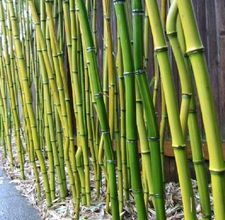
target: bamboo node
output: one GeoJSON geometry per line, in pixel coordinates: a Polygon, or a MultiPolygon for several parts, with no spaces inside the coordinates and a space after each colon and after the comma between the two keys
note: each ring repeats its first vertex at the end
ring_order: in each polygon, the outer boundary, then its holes
{"type": "Polygon", "coordinates": [[[186,54],[189,56],[194,55],[192,54],[203,53],[204,52],[204,48],[201,44],[201,46],[197,48],[191,48],[186,51],[186,54]]]}
{"type": "Polygon", "coordinates": [[[81,107],[82,105],[82,103],[76,103],[77,108],[78,107],[81,107]]]}
{"type": "Polygon", "coordinates": [[[103,97],[103,93],[101,92],[97,93],[94,94],[95,99],[101,99],[103,97]]]}
{"type": "Polygon", "coordinates": [[[142,100],[140,99],[136,99],[136,103],[142,104],[142,100]]]}
{"type": "Polygon", "coordinates": [[[11,21],[12,20],[16,21],[17,20],[16,16],[12,15],[11,17],[11,21]]]}
{"type": "Polygon", "coordinates": [[[150,150],[144,150],[146,151],[141,151],[141,154],[150,154],[150,150]]]}
{"type": "Polygon", "coordinates": [[[113,2],[115,5],[118,4],[124,4],[125,2],[125,0],[113,0],[113,2]]]}
{"type": "Polygon", "coordinates": [[[62,50],[61,52],[58,52],[57,55],[59,57],[63,55],[63,54],[62,50]]]}
{"type": "Polygon", "coordinates": [[[166,46],[157,47],[154,49],[155,53],[163,52],[168,51],[168,47],[165,45],[166,46]]]}
{"type": "Polygon", "coordinates": [[[196,165],[201,165],[205,163],[205,161],[203,157],[202,159],[198,160],[193,160],[193,164],[196,165]]]}
{"type": "Polygon", "coordinates": [[[144,10],[137,9],[133,9],[132,11],[132,15],[135,16],[143,16],[145,14],[144,11],[144,10]]]}
{"type": "Polygon", "coordinates": [[[23,60],[25,58],[23,56],[22,56],[15,57],[19,60],[23,60]]]}
{"type": "Polygon", "coordinates": [[[135,75],[135,73],[133,72],[124,72],[123,76],[124,74],[124,77],[129,77],[130,76],[131,77],[135,75]]]}
{"type": "Polygon", "coordinates": [[[189,114],[193,114],[197,113],[196,109],[189,109],[189,114]]]}
{"type": "Polygon", "coordinates": [[[115,166],[116,162],[115,160],[107,160],[107,163],[110,164],[114,164],[115,166]]]}
{"type": "Polygon", "coordinates": [[[43,85],[47,85],[48,83],[48,81],[43,81],[42,83],[43,85]]]}
{"type": "Polygon", "coordinates": [[[160,140],[160,138],[158,137],[149,137],[146,139],[150,142],[159,142],[160,140]]]}
{"type": "Polygon", "coordinates": [[[87,46],[86,51],[89,53],[94,51],[95,53],[95,47],[88,47],[87,46]]]}
{"type": "Polygon", "coordinates": [[[170,32],[166,32],[166,35],[170,38],[178,36],[177,35],[177,31],[172,31],[170,32]]]}
{"type": "Polygon", "coordinates": [[[127,143],[136,144],[137,142],[137,140],[135,139],[131,139],[127,138],[126,142],[127,140],[127,143]]]}
{"type": "Polygon", "coordinates": [[[75,12],[77,10],[74,8],[70,8],[69,12],[70,11],[71,12],[75,12]]]}
{"type": "Polygon", "coordinates": [[[110,131],[108,130],[104,130],[106,131],[101,131],[102,136],[103,135],[107,135],[110,134],[110,131]]]}
{"type": "Polygon", "coordinates": [[[213,168],[209,168],[209,170],[212,176],[213,175],[224,175],[225,171],[225,167],[218,169],[213,168]]]}
{"type": "Polygon", "coordinates": [[[34,22],[33,22],[35,26],[41,25],[40,24],[40,22],[38,21],[34,22]]]}
{"type": "Polygon", "coordinates": [[[171,147],[175,150],[185,150],[186,146],[184,145],[174,145],[171,147]]]}
{"type": "Polygon", "coordinates": [[[164,198],[164,196],[160,194],[156,193],[150,193],[149,196],[152,197],[162,199],[164,198]]]}
{"type": "Polygon", "coordinates": [[[182,93],[182,98],[189,99],[191,98],[192,94],[193,93],[182,93]]]}
{"type": "Polygon", "coordinates": [[[135,73],[137,76],[141,75],[145,73],[145,70],[143,69],[139,69],[135,71],[135,73]]]}
{"type": "Polygon", "coordinates": [[[117,80],[121,80],[124,79],[124,76],[123,75],[121,76],[116,77],[119,79],[117,80]]]}
{"type": "Polygon", "coordinates": [[[110,17],[105,15],[105,17],[104,15],[105,20],[109,21],[110,19],[110,17]]]}

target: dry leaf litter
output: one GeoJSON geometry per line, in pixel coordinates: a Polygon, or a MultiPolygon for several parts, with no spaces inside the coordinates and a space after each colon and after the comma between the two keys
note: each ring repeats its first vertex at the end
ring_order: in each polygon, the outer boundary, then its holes
{"type": "MultiPolygon", "coordinates": [[[[20,180],[20,173],[19,166],[15,166],[13,171],[10,170],[9,160],[2,161],[1,154],[2,146],[0,146],[0,166],[4,171],[7,177],[11,179],[11,183],[15,184],[17,190],[28,200],[31,205],[39,211],[41,219],[46,220],[69,220],[73,219],[73,206],[71,200],[70,194],[64,202],[59,199],[54,200],[51,208],[47,208],[44,198],[44,192],[42,191],[40,200],[36,196],[36,192],[34,176],[31,165],[28,162],[28,158],[25,158],[25,162],[24,166],[26,178],[25,180],[20,180]]],[[[101,196],[100,200],[95,198],[96,192],[94,186],[95,185],[93,172],[91,172],[91,181],[92,203],[90,207],[81,206],[80,211],[80,219],[82,220],[86,219],[99,220],[108,220],[112,218],[105,210],[106,205],[105,203],[106,191],[105,180],[103,177],[102,183],[101,196]]],[[[179,184],[174,182],[170,182],[165,185],[165,191],[166,201],[165,199],[166,215],[168,220],[173,220],[184,219],[183,211],[182,206],[181,195],[180,191],[179,184]]],[[[131,194],[130,201],[124,205],[124,208],[122,213],[123,219],[132,220],[137,219],[136,214],[136,210],[133,198],[131,194]]],[[[198,219],[202,219],[201,208],[199,201],[199,196],[197,188],[197,182],[194,180],[192,180],[193,189],[194,191],[197,216],[198,219]]],[[[153,220],[156,219],[154,210],[151,203],[148,212],[149,219],[153,220]]],[[[13,151],[14,157],[14,163],[18,165],[17,156],[16,150],[13,151]]],[[[40,182],[41,188],[43,191],[43,182],[40,174],[40,182]]],[[[12,137],[12,145],[13,149],[15,149],[15,141],[12,137]]],[[[3,179],[0,177],[0,184],[2,184],[3,179]]],[[[58,193],[57,184],[56,185],[56,193],[58,193]]],[[[212,195],[210,194],[211,204],[212,202],[212,195]]],[[[37,161],[36,161],[38,169],[40,169],[37,161]]],[[[209,184],[209,188],[211,192],[211,187],[209,184]]],[[[213,215],[211,219],[214,219],[213,215]]]]}

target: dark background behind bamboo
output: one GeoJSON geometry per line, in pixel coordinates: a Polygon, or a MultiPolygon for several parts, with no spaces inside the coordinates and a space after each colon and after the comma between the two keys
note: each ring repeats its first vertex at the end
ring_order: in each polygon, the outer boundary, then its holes
{"type": "MultiPolygon", "coordinates": [[[[205,49],[208,66],[209,67],[211,83],[215,102],[215,106],[219,123],[221,134],[221,138],[224,144],[223,143],[224,155],[225,153],[225,0],[193,0],[194,9],[195,11],[199,29],[205,49]]],[[[103,22],[102,5],[102,1],[97,1],[97,28],[98,44],[99,48],[98,52],[100,71],[100,75],[102,71],[101,65],[102,67],[103,47],[103,22]]],[[[175,162],[174,162],[172,150],[170,145],[170,141],[167,141],[165,145],[166,164],[167,170],[167,180],[174,180],[177,178],[176,171],[175,162]]],[[[154,72],[153,51],[152,45],[150,45],[149,50],[149,57],[148,74],[151,78],[154,72]]],[[[177,93],[179,98],[180,88],[177,73],[176,66],[172,60],[173,70],[177,93]]],[[[112,20],[112,27],[114,35],[114,41],[116,45],[116,37],[115,16],[112,20]]],[[[199,113],[199,125],[202,132],[202,136],[203,142],[205,138],[203,125],[199,113]]],[[[159,119],[160,121],[160,93],[159,95],[159,106],[158,111],[159,119]]],[[[207,148],[204,143],[204,150],[207,159],[207,148]]],[[[167,130],[167,139],[170,139],[169,133],[167,130]]],[[[191,158],[191,154],[188,152],[189,158],[191,158]]],[[[197,101],[197,105],[199,109],[199,105],[197,101]]],[[[189,166],[192,166],[191,162],[189,166]]]]}

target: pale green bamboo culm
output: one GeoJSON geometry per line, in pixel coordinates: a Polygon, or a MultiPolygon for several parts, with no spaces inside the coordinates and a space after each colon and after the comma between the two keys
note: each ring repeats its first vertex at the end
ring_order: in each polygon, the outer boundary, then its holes
{"type": "Polygon", "coordinates": [[[104,138],[104,144],[107,160],[107,168],[110,181],[109,182],[110,195],[112,207],[112,214],[114,220],[119,219],[119,210],[118,203],[117,188],[116,181],[115,164],[111,140],[110,136],[106,110],[105,107],[102,94],[102,91],[98,74],[97,64],[95,51],[94,44],[90,28],[88,21],[87,12],[83,0],[77,0],[77,6],[79,10],[79,18],[81,30],[83,35],[86,48],[87,58],[90,63],[90,69],[89,76],[93,95],[96,102],[96,109],[104,138]]]}
{"type": "Polygon", "coordinates": [[[215,218],[219,220],[225,219],[225,203],[224,188],[225,180],[224,175],[225,167],[220,138],[217,120],[215,110],[211,88],[209,79],[208,70],[204,53],[203,47],[198,30],[193,9],[192,3],[190,0],[184,1],[177,0],[178,10],[181,15],[181,21],[184,32],[185,39],[186,45],[186,52],[189,58],[193,71],[200,103],[208,147],[210,161],[210,166],[209,168],[211,173],[212,189],[214,201],[214,206],[215,218]]]}
{"type": "Polygon", "coordinates": [[[174,0],[170,8],[167,18],[167,33],[175,58],[178,68],[178,70],[182,87],[182,96],[181,113],[180,113],[182,128],[184,134],[186,137],[186,126],[188,125],[189,130],[192,153],[193,161],[195,168],[196,176],[199,192],[200,197],[200,201],[202,208],[203,219],[211,219],[211,212],[209,194],[209,190],[208,186],[206,169],[202,150],[200,132],[197,123],[196,111],[195,102],[193,94],[194,90],[192,84],[192,79],[189,68],[187,63],[185,63],[185,59],[178,41],[177,35],[176,24],[178,11],[177,6],[177,0],[174,0]]]}
{"type": "Polygon", "coordinates": [[[157,58],[161,74],[161,77],[165,99],[168,115],[169,124],[171,133],[172,140],[172,144],[176,161],[179,181],[181,189],[182,199],[185,219],[191,220],[196,218],[195,206],[192,187],[187,163],[187,159],[185,149],[185,142],[183,134],[179,117],[177,101],[175,98],[175,92],[174,83],[172,79],[171,69],[168,54],[168,49],[166,44],[165,37],[162,26],[160,18],[158,6],[156,0],[150,0],[146,2],[153,38],[155,51],[157,55],[157,58]]]}
{"type": "Polygon", "coordinates": [[[24,57],[21,43],[19,37],[19,31],[17,22],[17,18],[15,16],[13,1],[8,1],[8,6],[10,17],[10,21],[12,26],[12,30],[15,49],[17,62],[18,62],[19,78],[19,79],[21,83],[22,90],[24,91],[25,98],[25,102],[30,122],[32,131],[31,130],[33,140],[34,148],[36,154],[40,162],[41,170],[44,182],[45,191],[47,203],[48,207],[52,204],[49,185],[45,163],[42,153],[40,149],[40,145],[38,136],[37,132],[37,128],[35,120],[34,112],[32,106],[32,100],[31,93],[29,88],[27,74],[24,57]]]}

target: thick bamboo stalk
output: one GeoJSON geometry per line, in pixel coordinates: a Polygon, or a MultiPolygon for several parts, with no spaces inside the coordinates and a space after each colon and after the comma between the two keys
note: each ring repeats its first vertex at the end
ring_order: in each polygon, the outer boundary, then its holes
{"type": "Polygon", "coordinates": [[[210,168],[213,193],[214,203],[215,219],[224,219],[225,215],[224,182],[224,172],[225,168],[219,132],[218,124],[215,111],[214,103],[209,79],[208,70],[202,44],[198,30],[193,9],[192,2],[188,0],[186,1],[182,1],[178,0],[177,2],[179,13],[182,14],[181,19],[182,27],[183,27],[186,44],[186,51],[190,61],[193,71],[194,75],[201,108],[208,146],[210,161],[210,168]]]}
{"type": "Polygon", "coordinates": [[[123,1],[114,1],[114,5],[117,19],[118,33],[120,37],[121,41],[122,54],[123,58],[124,71],[125,83],[126,111],[126,133],[127,149],[129,156],[129,161],[131,169],[131,185],[134,196],[135,202],[137,209],[137,214],[138,218],[143,219],[147,219],[147,216],[144,201],[142,186],[140,172],[139,162],[137,159],[138,155],[137,140],[136,116],[135,97],[135,83],[134,66],[130,43],[129,39],[128,25],[125,10],[125,6],[123,1]]]}
{"type": "Polygon", "coordinates": [[[153,190],[154,201],[156,209],[158,219],[165,219],[164,203],[164,199],[162,171],[161,163],[160,150],[159,133],[156,120],[155,108],[153,107],[153,103],[147,84],[146,76],[143,67],[143,59],[142,61],[143,53],[143,45],[141,39],[143,39],[142,31],[143,23],[143,17],[144,13],[141,1],[135,0],[137,1],[133,1],[133,6],[132,10],[133,14],[134,30],[133,28],[134,36],[133,34],[134,44],[134,60],[135,67],[136,77],[139,87],[140,93],[142,97],[145,112],[145,116],[147,125],[147,139],[149,142],[150,149],[144,149],[144,156],[148,160],[148,164],[151,164],[151,168],[148,171],[152,177],[152,184],[148,177],[148,186],[150,187],[149,191],[153,190]],[[147,157],[151,148],[151,162],[149,157],[147,157]],[[151,183],[153,188],[151,190],[151,183]]]}
{"type": "Polygon", "coordinates": [[[178,107],[177,103],[175,99],[175,93],[174,84],[172,78],[171,70],[168,56],[167,47],[160,18],[159,11],[156,0],[146,1],[146,4],[149,16],[152,31],[155,50],[157,57],[161,74],[161,78],[164,92],[165,96],[165,100],[167,109],[170,128],[177,167],[179,180],[180,185],[184,210],[184,214],[186,219],[196,219],[195,208],[192,187],[189,173],[187,164],[187,160],[185,152],[185,143],[178,112],[178,107]]]}
{"type": "MultiPolygon", "coordinates": [[[[186,136],[186,128],[188,124],[190,137],[193,161],[195,168],[197,182],[200,196],[200,200],[202,207],[203,219],[211,219],[211,212],[209,194],[209,190],[207,184],[207,178],[206,171],[202,149],[201,143],[200,132],[197,123],[196,111],[195,102],[193,94],[194,89],[193,89],[190,71],[187,66],[187,63],[185,63],[185,59],[180,46],[177,36],[176,23],[178,10],[177,7],[177,2],[178,1],[174,0],[170,8],[167,19],[167,32],[174,55],[178,68],[182,89],[182,99],[180,115],[182,128],[184,136],[186,136]]],[[[180,36],[183,34],[179,32],[180,36]]],[[[180,32],[182,31],[180,28],[180,32]]]]}

